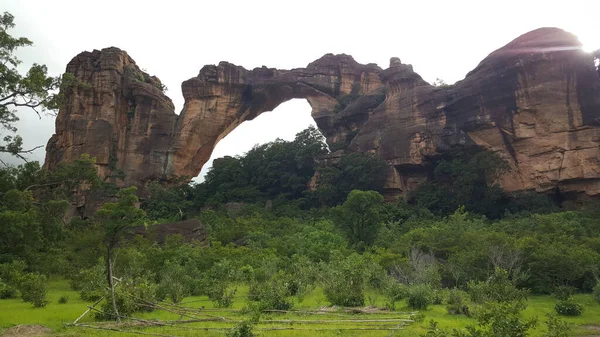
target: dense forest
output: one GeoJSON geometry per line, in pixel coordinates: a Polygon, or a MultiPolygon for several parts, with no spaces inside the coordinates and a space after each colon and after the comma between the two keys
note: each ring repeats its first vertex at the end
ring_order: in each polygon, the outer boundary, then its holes
{"type": "MultiPolygon", "coordinates": [[[[409,309],[425,311],[431,305],[446,305],[448,314],[474,317],[478,323],[451,331],[432,321],[426,336],[526,336],[538,321],[522,317],[528,295],[553,294],[556,314],[567,316],[582,315],[583,306],[574,299],[577,293],[589,293],[600,303],[600,205],[593,200],[569,206],[559,196],[531,192],[508,194],[493,182],[508,167],[499,157],[480,148],[468,146],[454,147],[431,159],[429,180],[415,191],[392,202],[384,202],[383,190],[388,163],[371,154],[338,152],[333,157],[318,129],[311,127],[297,134],[293,141],[279,140],[256,146],[242,156],[217,159],[202,183],[165,185],[154,181],[138,191],[135,187],[119,188],[112,182],[99,179],[93,157],[86,155],[49,173],[36,162],[0,167],[0,299],[20,298],[38,308],[48,305],[47,286],[49,278],[67,279],[83,300],[92,302],[105,298],[95,316],[96,320],[112,320],[152,309],[143,303],[179,303],[187,296],[208,296],[216,308],[230,308],[239,288],[247,287],[246,310],[253,318],[268,310],[290,310],[314,289],[321,288],[330,306],[361,307],[371,304],[370,293],[385,297],[385,309],[392,311],[405,302],[409,309]],[[206,239],[196,241],[174,234],[160,244],[150,235],[146,237],[132,235],[134,228],[145,228],[150,234],[157,224],[174,222],[198,218],[206,230],[206,239]],[[66,216],[85,192],[105,196],[107,201],[91,217],[66,216]]],[[[10,54],[16,47],[28,44],[5,33],[12,24],[11,15],[2,16],[3,72],[1,96],[10,95],[10,90],[29,92],[37,104],[52,109],[61,98],[47,92],[69,84],[69,78],[55,79],[47,77],[45,68],[37,66],[24,77],[7,67],[19,64],[10,54]]],[[[554,315],[546,320],[549,336],[569,336],[569,327],[554,315]]],[[[20,137],[7,137],[0,151],[19,156],[24,153],[20,137]]],[[[9,100],[3,102],[0,117],[7,127],[16,120],[9,100]]],[[[251,320],[234,329],[231,336],[251,336],[251,320]]]]}

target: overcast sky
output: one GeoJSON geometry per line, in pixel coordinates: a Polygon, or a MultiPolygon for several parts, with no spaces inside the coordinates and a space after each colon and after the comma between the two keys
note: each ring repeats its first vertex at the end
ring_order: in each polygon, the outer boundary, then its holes
{"type": "MultiPolygon", "coordinates": [[[[27,66],[34,62],[46,64],[53,75],[61,74],[70,60],[80,52],[114,46],[126,50],[139,66],[162,80],[179,113],[183,105],[180,82],[197,75],[203,65],[227,61],[252,69],[263,65],[284,69],[303,67],[326,53],[347,53],[362,63],[376,63],[383,68],[388,68],[390,56],[398,56],[430,83],[439,77],[449,83],[460,80],[488,54],[522,34],[540,27],[559,27],[576,34],[588,50],[600,48],[600,1],[585,0],[553,1],[506,0],[502,1],[420,0],[402,1],[386,0],[352,1],[311,0],[239,1],[213,0],[208,1],[58,0],[2,0],[1,11],[10,11],[15,17],[16,27],[10,33],[14,36],[25,36],[34,42],[34,46],[19,50],[18,55],[27,66]]],[[[218,144],[211,159],[244,153],[257,143],[263,143],[277,138],[292,139],[296,133],[313,123],[308,102],[294,99],[240,126],[218,144]]],[[[33,112],[20,112],[19,132],[29,147],[45,144],[54,131],[54,120],[48,116],[39,120],[33,112]]],[[[45,150],[39,149],[29,158],[43,162],[45,150]]]]}

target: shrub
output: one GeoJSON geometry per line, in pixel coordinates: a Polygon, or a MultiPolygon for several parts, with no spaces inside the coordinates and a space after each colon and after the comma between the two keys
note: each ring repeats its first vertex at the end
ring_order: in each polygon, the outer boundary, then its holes
{"type": "Polygon", "coordinates": [[[555,306],[555,311],[559,314],[565,316],[577,316],[581,315],[583,311],[583,307],[572,299],[568,299],[566,300],[562,300],[558,302],[555,306]]]}
{"type": "Polygon", "coordinates": [[[16,288],[8,284],[4,283],[0,280],[0,299],[12,299],[17,298],[18,294],[18,292],[16,288]]]}
{"type": "Polygon", "coordinates": [[[368,277],[368,271],[366,267],[367,262],[365,256],[354,253],[345,258],[338,252],[332,255],[332,259],[330,263],[324,267],[327,274],[323,287],[326,298],[334,305],[349,307],[363,306],[365,302],[365,296],[364,292],[368,277]]]}
{"type": "Polygon", "coordinates": [[[560,301],[565,301],[571,298],[574,294],[576,289],[574,287],[566,286],[560,286],[556,287],[553,294],[560,301]]]}
{"type": "Polygon", "coordinates": [[[520,314],[527,306],[521,301],[514,301],[512,302],[489,302],[483,305],[476,314],[477,321],[479,326],[482,330],[473,327],[469,331],[469,335],[462,335],[465,336],[473,337],[477,336],[488,337],[506,336],[523,337],[529,335],[529,330],[537,326],[537,318],[524,320],[520,314]]]}
{"type": "Polygon", "coordinates": [[[229,331],[226,334],[227,337],[252,337],[256,335],[252,332],[253,328],[253,324],[251,322],[247,321],[242,321],[244,322],[241,322],[235,326],[229,331]]]}
{"type": "Polygon", "coordinates": [[[289,274],[285,274],[283,271],[279,271],[270,278],[261,282],[255,280],[251,283],[248,298],[252,301],[257,302],[258,309],[261,311],[268,310],[290,310],[293,306],[293,302],[291,298],[297,291],[296,283],[292,282],[293,278],[289,274]]]}
{"type": "Polygon", "coordinates": [[[470,281],[468,284],[468,292],[474,302],[481,304],[488,301],[500,302],[505,302],[520,301],[526,299],[528,291],[524,289],[518,289],[508,278],[508,274],[505,270],[497,268],[492,276],[484,282],[478,282],[470,281]]]}
{"type": "Polygon", "coordinates": [[[39,274],[32,273],[28,273],[21,278],[19,282],[19,290],[21,294],[23,301],[32,303],[36,307],[45,307],[48,302],[46,299],[47,287],[47,280],[46,276],[39,274]]]}
{"type": "Polygon", "coordinates": [[[235,295],[237,289],[230,289],[226,283],[216,283],[211,286],[208,292],[208,297],[213,303],[215,307],[222,308],[228,308],[232,306],[235,295]]]}
{"type": "Polygon", "coordinates": [[[572,336],[572,330],[570,325],[565,321],[551,314],[547,314],[548,319],[545,323],[548,329],[548,333],[543,336],[546,337],[568,337],[572,336]]]}
{"type": "MultiPolygon", "coordinates": [[[[119,316],[131,316],[133,313],[143,311],[151,311],[154,309],[152,305],[156,300],[157,285],[146,280],[124,280],[115,287],[115,299],[119,316]]],[[[113,306],[110,290],[106,290],[104,295],[105,299],[101,307],[101,311],[95,314],[96,320],[112,320],[116,319],[113,306]]]]}
{"type": "Polygon", "coordinates": [[[599,281],[593,289],[593,297],[596,302],[600,303],[600,283],[599,281]]]}
{"type": "Polygon", "coordinates": [[[161,278],[157,291],[157,296],[162,299],[169,298],[174,303],[180,303],[185,296],[189,295],[188,287],[186,282],[187,276],[183,267],[178,264],[166,261],[164,266],[160,274],[161,278]]]}
{"type": "Polygon", "coordinates": [[[95,301],[101,298],[105,293],[106,285],[105,268],[102,261],[101,261],[93,267],[82,270],[70,279],[71,288],[75,290],[79,290],[81,299],[85,301],[95,301]]]}
{"type": "Polygon", "coordinates": [[[430,320],[429,325],[425,334],[419,335],[422,337],[447,337],[448,335],[447,331],[443,330],[438,327],[438,322],[434,321],[435,320],[430,320]]]}
{"type": "Polygon", "coordinates": [[[395,306],[396,302],[400,301],[408,297],[409,291],[407,287],[403,284],[396,282],[392,282],[385,288],[385,294],[387,299],[386,306],[389,310],[395,310],[395,306]]]}
{"type": "Polygon", "coordinates": [[[449,291],[446,302],[446,307],[449,314],[458,315],[464,315],[469,316],[470,314],[469,303],[470,305],[470,299],[468,293],[458,289],[453,289],[449,291]]]}
{"type": "Polygon", "coordinates": [[[58,301],[59,304],[64,304],[68,303],[69,297],[67,296],[61,296],[58,301]]]}
{"type": "Polygon", "coordinates": [[[410,288],[408,296],[408,302],[407,300],[408,305],[411,309],[420,310],[427,310],[428,306],[432,304],[432,294],[434,291],[430,286],[426,285],[415,285],[410,288]]]}

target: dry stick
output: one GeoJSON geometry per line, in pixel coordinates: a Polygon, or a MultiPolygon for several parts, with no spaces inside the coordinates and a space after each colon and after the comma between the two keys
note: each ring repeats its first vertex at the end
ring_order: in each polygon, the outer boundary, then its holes
{"type": "Polygon", "coordinates": [[[356,320],[350,319],[344,320],[264,320],[259,323],[300,323],[315,324],[338,323],[374,323],[381,322],[379,323],[390,322],[403,322],[412,323],[414,320],[404,319],[361,319],[356,320]]]}
{"type": "MultiPolygon", "coordinates": [[[[193,316],[187,315],[188,310],[186,309],[191,309],[193,308],[186,307],[182,307],[162,302],[162,306],[154,303],[150,304],[152,305],[156,308],[158,308],[176,314],[180,314],[187,317],[193,318],[197,318],[197,316],[193,316]],[[171,307],[173,311],[171,311],[163,306],[167,306],[171,307]],[[185,312],[181,313],[181,311],[182,310],[185,312]]],[[[196,309],[194,315],[206,316],[207,317],[218,318],[222,320],[228,320],[227,318],[220,316],[205,314],[199,313],[205,309],[198,308],[194,308],[192,309],[196,309]]]]}
{"type": "Polygon", "coordinates": [[[113,331],[136,334],[147,335],[165,337],[178,337],[180,336],[173,335],[169,335],[154,333],[143,332],[134,330],[125,330],[114,328],[96,326],[85,324],[77,323],[79,324],[73,324],[73,326],[103,330],[113,331]]]}
{"type": "Polygon", "coordinates": [[[255,330],[260,331],[267,331],[290,330],[297,330],[302,331],[300,330],[311,331],[329,331],[348,330],[357,331],[382,330],[389,331],[404,330],[404,328],[305,328],[283,327],[274,327],[272,328],[255,328],[255,330]]]}
{"type": "MultiPolygon", "coordinates": [[[[159,309],[179,315],[194,319],[199,319],[199,317],[195,315],[189,314],[187,314],[187,312],[183,313],[180,311],[175,310],[167,308],[164,307],[157,304],[150,303],[146,304],[140,303],[140,304],[145,306],[150,307],[157,309],[159,309]]],[[[222,321],[226,321],[230,319],[218,316],[206,315],[201,315],[204,316],[215,318],[222,321]]]]}
{"type": "Polygon", "coordinates": [[[81,319],[89,312],[98,304],[105,298],[103,297],[102,297],[95,302],[93,304],[90,308],[88,305],[88,309],[77,318],[73,323],[73,324],[77,324],[80,319],[81,319]]]}

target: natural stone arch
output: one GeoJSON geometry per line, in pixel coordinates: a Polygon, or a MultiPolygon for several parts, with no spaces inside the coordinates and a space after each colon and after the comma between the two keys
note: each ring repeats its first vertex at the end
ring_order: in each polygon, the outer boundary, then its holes
{"type": "Polygon", "coordinates": [[[374,64],[360,65],[349,56],[328,54],[302,69],[284,70],[262,67],[250,71],[227,62],[203,67],[198,76],[182,83],[182,87],[185,103],[183,110],[175,125],[174,139],[167,173],[180,175],[195,176],[207,161],[217,143],[243,122],[252,119],[266,111],[272,111],[283,102],[297,98],[306,99],[311,107],[311,115],[330,143],[338,141],[354,126],[339,123],[341,116],[337,115],[336,108],[339,98],[350,93],[353,87],[359,86],[361,95],[368,95],[382,89],[383,85],[379,78],[380,68],[374,64]]]}
{"type": "Polygon", "coordinates": [[[535,189],[540,192],[556,190],[573,194],[600,195],[600,149],[597,144],[600,137],[600,82],[592,53],[584,53],[576,36],[556,28],[543,28],[525,34],[490,54],[460,81],[451,86],[435,87],[426,82],[408,65],[394,57],[385,71],[374,64],[361,65],[347,55],[326,55],[301,69],[281,70],[263,67],[250,70],[225,62],[203,67],[198,76],[183,83],[184,109],[179,116],[175,114],[172,102],[160,89],[162,85],[158,79],[143,72],[124,51],[114,48],[81,53],[68,64],[67,71],[89,86],[73,87],[64,92],[66,100],[56,119],[56,133],[48,143],[45,167],[52,170],[59,163],[72,161],[85,152],[96,158],[101,177],[114,180],[121,186],[134,185],[143,186],[151,180],[171,181],[174,176],[195,177],[210,156],[217,142],[242,123],[293,98],[305,98],[313,108],[311,114],[330,146],[338,142],[351,151],[376,153],[391,165],[385,190],[396,195],[413,189],[426,179],[428,162],[442,151],[455,144],[474,144],[497,153],[512,166],[497,182],[508,191],[535,189]],[[358,88],[357,96],[347,100],[353,88],[358,88]]]}

